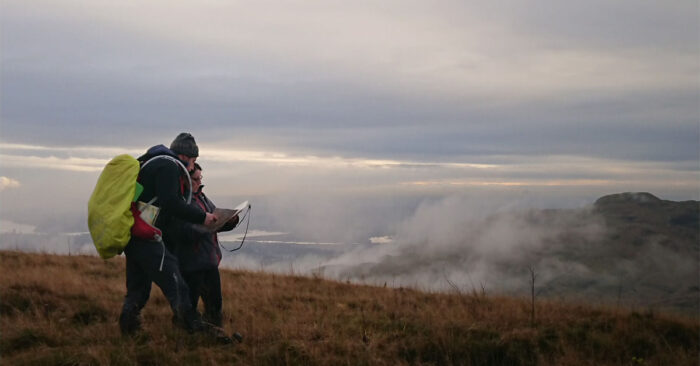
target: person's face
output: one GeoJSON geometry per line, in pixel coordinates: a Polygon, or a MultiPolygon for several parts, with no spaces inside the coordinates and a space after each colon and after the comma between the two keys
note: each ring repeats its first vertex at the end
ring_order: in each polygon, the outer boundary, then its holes
{"type": "Polygon", "coordinates": [[[201,170],[195,170],[191,177],[192,180],[192,184],[193,192],[198,192],[202,184],[202,174],[201,170]]]}

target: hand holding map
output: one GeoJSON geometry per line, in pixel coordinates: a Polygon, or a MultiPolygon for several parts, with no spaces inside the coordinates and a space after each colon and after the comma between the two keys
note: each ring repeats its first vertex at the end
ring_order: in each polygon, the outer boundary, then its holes
{"type": "Polygon", "coordinates": [[[216,208],[213,213],[218,219],[214,222],[208,225],[199,224],[193,226],[199,231],[213,233],[230,230],[236,227],[240,220],[239,216],[237,215],[250,206],[247,200],[233,209],[216,208]]]}

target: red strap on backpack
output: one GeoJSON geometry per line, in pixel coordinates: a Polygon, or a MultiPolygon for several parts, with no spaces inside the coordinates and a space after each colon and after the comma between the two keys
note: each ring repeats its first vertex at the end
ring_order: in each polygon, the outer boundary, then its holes
{"type": "Polygon", "coordinates": [[[134,223],[131,228],[131,232],[132,236],[141,239],[152,241],[157,241],[162,235],[162,231],[144,221],[141,217],[141,211],[138,210],[136,202],[132,202],[131,207],[131,211],[134,218],[134,223]]]}

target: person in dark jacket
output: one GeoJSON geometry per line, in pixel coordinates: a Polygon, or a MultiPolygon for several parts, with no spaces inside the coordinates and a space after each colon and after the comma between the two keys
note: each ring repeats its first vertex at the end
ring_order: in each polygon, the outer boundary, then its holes
{"type": "MultiPolygon", "coordinates": [[[[181,227],[184,231],[179,237],[179,241],[176,249],[176,255],[179,260],[181,272],[190,290],[190,301],[196,309],[200,296],[205,308],[203,315],[204,320],[219,327],[222,327],[222,301],[220,276],[218,268],[222,255],[219,245],[217,233],[211,233],[200,230],[196,224],[184,223],[181,227]]],[[[202,175],[202,167],[196,162],[195,167],[191,174],[193,193],[193,197],[190,205],[209,213],[213,213],[216,206],[203,192],[202,175]]],[[[231,220],[224,225],[219,231],[228,231],[234,229],[238,222],[238,216],[234,216],[231,220]]]]}
{"type": "Polygon", "coordinates": [[[143,239],[132,236],[124,251],[126,258],[126,286],[127,290],[119,320],[120,330],[125,335],[131,334],[141,329],[140,312],[146,304],[150,294],[152,281],[158,285],[169,302],[177,325],[191,332],[201,330],[201,321],[197,312],[191,303],[188,288],[180,272],[178,260],[173,254],[171,224],[176,219],[187,222],[209,224],[216,221],[216,216],[188,204],[184,197],[190,193],[189,180],[186,172],[193,169],[195,161],[198,156],[198,148],[192,134],[182,133],[175,138],[169,149],[162,145],[152,147],[142,156],[138,158],[142,165],[138,179],[143,188],[139,201],[148,202],[157,197],[152,204],[160,208],[155,224],[162,232],[162,240],[143,239]],[[150,160],[157,156],[162,158],[150,160]]]}

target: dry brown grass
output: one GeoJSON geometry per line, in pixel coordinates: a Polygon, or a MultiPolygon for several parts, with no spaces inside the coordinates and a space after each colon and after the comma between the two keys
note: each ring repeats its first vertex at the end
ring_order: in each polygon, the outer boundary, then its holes
{"type": "Polygon", "coordinates": [[[531,325],[529,300],[471,294],[432,294],[413,290],[354,285],[313,278],[224,270],[222,276],[226,329],[244,334],[244,343],[230,346],[218,345],[201,335],[189,335],[172,327],[170,308],[156,286],[144,313],[145,336],[122,338],[116,323],[124,293],[124,260],[120,258],[104,261],[96,257],[43,255],[0,251],[0,363],[10,365],[133,365],[241,364],[250,365],[397,365],[420,364],[459,365],[698,365],[700,323],[697,319],[647,312],[620,311],[552,301],[537,301],[537,324],[531,325]]]}

